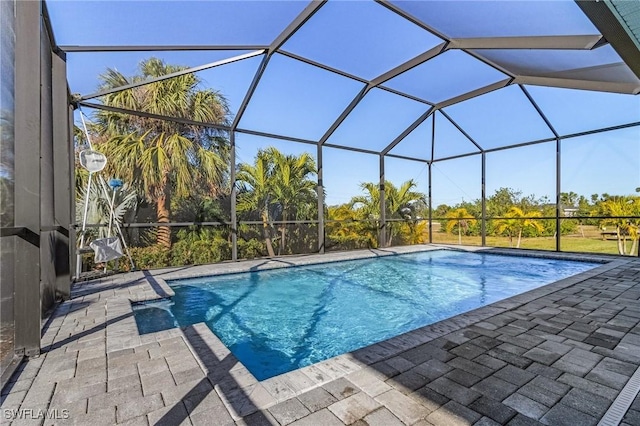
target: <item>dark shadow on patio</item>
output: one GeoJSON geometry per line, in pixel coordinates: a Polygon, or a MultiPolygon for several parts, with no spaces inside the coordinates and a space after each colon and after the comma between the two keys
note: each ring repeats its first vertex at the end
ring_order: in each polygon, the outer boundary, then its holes
{"type": "MultiPolygon", "coordinates": [[[[239,361],[230,353],[220,360],[192,325],[183,329],[184,335],[191,347],[206,369],[208,374],[183,397],[182,401],[189,401],[188,411],[185,412],[180,404],[175,404],[155,425],[169,425],[179,424],[212,392],[216,392],[227,401],[237,415],[243,417],[246,423],[252,425],[269,425],[273,424],[265,414],[259,410],[251,400],[247,388],[242,388],[230,372],[239,361]]],[[[215,424],[215,419],[210,420],[215,424]]]]}

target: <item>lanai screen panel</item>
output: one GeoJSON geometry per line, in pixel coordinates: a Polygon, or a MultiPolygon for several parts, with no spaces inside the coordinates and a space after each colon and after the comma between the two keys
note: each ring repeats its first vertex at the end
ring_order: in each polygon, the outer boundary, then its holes
{"type": "MultiPolygon", "coordinates": [[[[188,68],[201,67],[218,63],[226,63],[194,73],[202,82],[202,86],[210,88],[220,93],[229,101],[231,111],[236,112],[254,76],[262,57],[258,55],[239,60],[235,60],[256,52],[247,50],[232,50],[198,51],[146,51],[124,52],[83,52],[67,54],[68,81],[71,92],[80,94],[84,96],[100,92],[102,82],[100,76],[106,73],[108,69],[117,71],[131,81],[133,76],[141,74],[140,65],[152,58],[160,59],[164,64],[188,68]],[[87,79],[87,75],[93,76],[93,80],[87,79]]],[[[91,99],[91,102],[100,102],[100,97],[91,99]]],[[[158,72],[158,77],[167,74],[158,72]]]]}
{"type": "Polygon", "coordinates": [[[428,166],[426,163],[390,157],[385,158],[385,180],[392,183],[395,187],[400,188],[402,184],[411,181],[416,184],[413,190],[419,192],[425,196],[424,201],[426,202],[428,191],[428,166]]]}
{"type": "Polygon", "coordinates": [[[452,38],[485,37],[529,36],[598,34],[598,32],[590,21],[573,1],[535,1],[531,0],[493,1],[391,1],[391,3],[415,17],[425,24],[452,38]]]}
{"type": "Polygon", "coordinates": [[[561,165],[562,175],[562,192],[568,192],[572,191],[581,195],[589,196],[593,194],[627,195],[636,194],[636,189],[640,184],[640,130],[638,126],[609,132],[605,134],[595,134],[572,138],[562,139],[562,161],[561,165]],[[597,175],[599,179],[592,179],[592,175],[597,175]]]}
{"type": "MultiPolygon", "coordinates": [[[[573,1],[538,2],[534,1],[477,2],[457,1],[328,2],[315,4],[316,10],[299,20],[314,4],[306,2],[162,2],[162,7],[150,8],[148,3],[128,2],[119,5],[117,14],[109,10],[108,2],[73,2],[49,1],[48,6],[54,23],[73,19],[75,25],[54,25],[58,43],[74,52],[77,46],[108,46],[145,50],[138,52],[105,52],[82,55],[70,53],[69,71],[72,91],[85,93],[90,87],[77,85],[74,73],[80,70],[98,75],[107,67],[132,70],[146,56],[156,56],[168,62],[191,67],[244,52],[256,52],[256,56],[198,73],[215,90],[225,78],[232,82],[218,90],[229,98],[231,113],[238,113],[244,99],[247,108],[237,128],[381,152],[420,115],[399,104],[423,103],[425,108],[434,103],[451,117],[484,150],[555,137],[528,100],[515,87],[515,83],[595,88],[603,81],[602,90],[632,92],[640,88],[639,81],[573,1]],[[362,100],[356,100],[358,89],[368,83],[372,88],[362,100]],[[152,51],[154,46],[167,50],[175,47],[202,49],[177,52],[152,51]],[[387,99],[373,99],[378,96],[376,86],[389,89],[387,99]],[[261,60],[268,59],[264,74],[255,72],[261,60]],[[251,81],[257,82],[255,92],[245,98],[251,81]],[[412,119],[394,121],[398,112],[412,119]],[[97,31],[101,25],[109,25],[110,31],[97,31]],[[554,42],[564,46],[562,50],[552,49],[554,42]],[[498,89],[511,80],[513,87],[498,89]],[[235,46],[237,50],[214,51],[235,46]],[[404,96],[405,102],[397,100],[394,95],[404,96]],[[471,47],[480,40],[483,47],[471,47]],[[210,26],[212,15],[217,25],[210,26]],[[533,45],[523,47],[522,40],[533,45]]],[[[463,154],[464,150],[437,153],[439,158],[463,154]]],[[[399,155],[408,144],[402,143],[390,152],[399,155]]],[[[418,151],[418,158],[430,159],[431,154],[418,151]]]]}
{"type": "MultiPolygon", "coordinates": [[[[516,202],[517,206],[526,212],[534,212],[543,213],[541,209],[544,205],[554,206],[553,196],[556,190],[556,141],[528,146],[491,152],[486,154],[486,194],[489,199],[502,188],[507,188],[519,193],[519,200],[526,200],[521,203],[516,202]]],[[[505,211],[499,212],[489,210],[487,213],[489,217],[502,215],[510,206],[503,206],[505,211]]],[[[552,216],[556,213],[552,211],[545,211],[545,216],[552,216]]]]}
{"type": "Polygon", "coordinates": [[[422,114],[426,112],[430,106],[381,89],[372,89],[356,107],[329,138],[328,142],[335,144],[371,150],[379,152],[390,143],[404,130],[422,114]]]}
{"type": "Polygon", "coordinates": [[[116,3],[109,1],[54,1],[47,2],[56,35],[56,40],[59,45],[123,45],[263,45],[271,43],[304,8],[308,2],[300,1],[167,1],[153,3],[146,1],[120,1],[116,3]],[[66,25],[56,25],[57,21],[66,25]]]}
{"type": "Polygon", "coordinates": [[[361,184],[366,183],[378,183],[380,178],[378,169],[379,163],[379,156],[365,153],[356,152],[333,148],[323,148],[323,171],[324,187],[326,195],[325,202],[327,206],[336,206],[350,202],[353,197],[364,195],[361,184]]]}
{"type": "Polygon", "coordinates": [[[484,150],[549,138],[554,138],[553,134],[540,115],[532,105],[518,86],[510,86],[451,106],[444,109],[459,125],[469,133],[484,150]]]}
{"type": "Polygon", "coordinates": [[[471,51],[476,54],[480,55],[492,62],[518,75],[533,76],[580,80],[595,80],[616,83],[622,83],[640,87],[640,80],[626,65],[610,45],[606,45],[590,50],[545,49],[512,50],[488,49],[471,51]]]}
{"type": "MultiPolygon", "coordinates": [[[[523,172],[514,164],[527,158],[529,153],[552,156],[543,161],[555,163],[556,138],[610,126],[627,127],[640,120],[639,97],[640,82],[574,1],[435,1],[345,2],[332,0],[325,2],[166,2],[143,16],[131,8],[139,3],[128,2],[118,10],[119,22],[112,23],[110,32],[94,30],[108,24],[91,22],[98,17],[109,24],[115,15],[103,9],[110,3],[48,2],[53,21],[84,20],[92,24],[64,25],[56,32],[58,45],[110,46],[146,50],[138,52],[91,54],[74,63],[84,53],[69,53],[72,90],[87,93],[96,87],[75,89],[74,70],[83,69],[96,76],[108,66],[133,69],[146,56],[157,56],[175,65],[196,66],[254,51],[256,56],[195,73],[211,89],[218,90],[229,99],[239,163],[245,159],[248,140],[261,135],[278,144],[287,143],[278,138],[298,140],[300,148],[315,154],[322,144],[326,205],[344,204],[362,193],[361,182],[380,183],[380,153],[413,158],[432,163],[434,199],[451,196],[451,205],[480,199],[482,152],[486,152],[488,180],[495,180],[494,166],[514,174],[523,172]],[[514,145],[528,145],[520,151],[503,149],[514,145]],[[146,31],[132,34],[133,22],[146,31]],[[628,94],[585,92],[576,88],[628,94]],[[181,48],[181,52],[164,52],[173,46],[181,48]],[[334,150],[338,145],[357,152],[334,150]]],[[[385,173],[389,176],[403,176],[401,159],[387,160],[385,173]]],[[[546,165],[543,180],[553,193],[555,176],[546,165]]],[[[602,146],[615,139],[609,132],[597,137],[602,146]]],[[[418,160],[414,167],[425,167],[418,160]]]]}
{"type": "Polygon", "coordinates": [[[459,50],[449,50],[426,62],[388,81],[385,86],[413,95],[433,103],[441,102],[505,79],[507,75],[459,50]]]}
{"type": "Polygon", "coordinates": [[[411,132],[390,151],[390,154],[404,156],[424,160],[431,160],[432,158],[433,117],[430,116],[411,132]]]}
{"type": "Polygon", "coordinates": [[[434,160],[438,160],[461,155],[475,153],[479,153],[480,149],[474,140],[470,139],[469,135],[464,133],[461,129],[456,126],[452,120],[440,112],[435,113],[434,152],[434,160]]]}
{"type": "Polygon", "coordinates": [[[329,1],[283,46],[284,50],[365,79],[371,80],[442,42],[440,39],[374,2],[357,2],[329,1]]]}
{"type": "Polygon", "coordinates": [[[353,97],[362,89],[363,84],[298,60],[283,55],[277,54],[272,57],[240,122],[240,127],[285,136],[315,140],[319,140],[332,123],[348,105],[353,97]]]}
{"type": "Polygon", "coordinates": [[[640,97],[636,95],[586,91],[582,90],[553,88],[536,86],[527,86],[526,88],[559,134],[566,135],[596,129],[616,126],[634,122],[640,121],[640,97]]]}
{"type": "Polygon", "coordinates": [[[237,216],[240,225],[239,229],[238,258],[260,257],[269,255],[265,238],[271,239],[275,243],[273,249],[275,254],[311,253],[317,250],[318,243],[317,179],[316,169],[317,161],[315,146],[306,144],[238,133],[236,137],[236,160],[237,216]],[[270,223],[265,229],[265,219],[270,223]]]}

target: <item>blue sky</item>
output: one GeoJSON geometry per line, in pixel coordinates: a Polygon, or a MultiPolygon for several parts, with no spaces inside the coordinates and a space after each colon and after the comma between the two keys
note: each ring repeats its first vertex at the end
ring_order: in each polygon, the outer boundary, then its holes
{"type": "MultiPolygon", "coordinates": [[[[158,1],[47,1],[57,42],[61,45],[180,44],[268,45],[307,4],[302,1],[158,1]]],[[[373,2],[329,1],[282,48],[287,51],[369,80],[439,44],[441,40],[373,2]]],[[[276,53],[271,60],[239,127],[317,141],[364,85],[358,82],[276,53]]],[[[460,2],[397,2],[453,36],[502,35],[537,35],[559,28],[569,34],[595,33],[591,23],[575,11],[574,2],[482,2],[465,2],[465,8],[457,7],[458,22],[445,19],[460,2]],[[563,13],[544,20],[529,19],[526,26],[515,26],[508,18],[510,13],[536,10],[540,12],[554,7],[563,13]]],[[[593,193],[632,194],[640,184],[640,127],[569,139],[562,144],[562,189],[588,196],[593,193]]],[[[554,136],[517,86],[511,86],[444,109],[479,145],[487,149],[554,136]]],[[[559,134],[568,134],[640,120],[640,96],[526,86],[559,134]]],[[[379,89],[372,89],[327,142],[372,150],[382,149],[428,109],[428,105],[379,89]]],[[[387,82],[386,86],[437,102],[504,79],[505,75],[460,51],[447,52],[387,82]]],[[[536,196],[555,197],[555,143],[544,144],[487,154],[487,192],[490,196],[499,187],[511,187],[536,196]]],[[[239,55],[248,50],[229,51],[68,53],[68,77],[72,93],[88,94],[97,90],[98,76],[110,67],[132,76],[139,62],[153,55],[173,64],[196,66],[239,55]]],[[[327,148],[324,152],[324,176],[328,204],[342,203],[359,193],[358,183],[379,180],[378,156],[327,148]]],[[[433,206],[480,198],[481,159],[477,155],[433,164],[433,206]]],[[[256,57],[198,73],[204,85],[220,91],[228,99],[235,114],[262,58],[256,57]]],[[[476,147],[440,113],[435,114],[435,157],[442,158],[477,151],[476,147]]],[[[238,161],[251,161],[258,148],[273,145],[287,153],[316,152],[315,146],[238,134],[238,161]]],[[[388,158],[385,164],[386,178],[397,184],[413,178],[425,194],[428,188],[426,163],[388,158]]],[[[433,121],[429,118],[391,152],[429,159],[433,121]]],[[[551,67],[563,67],[566,59],[549,51],[540,53],[553,59],[551,67]]],[[[611,56],[611,52],[603,51],[598,55],[611,56]]]]}

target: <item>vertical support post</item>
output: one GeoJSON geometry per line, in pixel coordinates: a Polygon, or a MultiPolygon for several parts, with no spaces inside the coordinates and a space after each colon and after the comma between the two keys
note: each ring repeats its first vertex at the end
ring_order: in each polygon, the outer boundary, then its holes
{"type": "Polygon", "coordinates": [[[71,201],[74,196],[74,186],[70,185],[72,175],[71,170],[74,151],[70,149],[69,107],[68,90],[66,76],[66,58],[64,52],[52,55],[52,108],[54,183],[54,224],[59,227],[55,237],[55,254],[56,294],[67,300],[70,296],[70,267],[71,253],[70,248],[73,244],[70,231],[72,220],[71,211],[71,201]]]}
{"type": "Polygon", "coordinates": [[[433,230],[432,221],[433,214],[432,201],[432,162],[429,162],[428,165],[428,221],[429,243],[432,244],[433,240],[432,234],[433,230]]]}
{"type": "Polygon", "coordinates": [[[436,111],[434,111],[432,115],[432,121],[431,144],[431,151],[430,160],[428,163],[428,179],[429,219],[428,229],[429,235],[429,243],[432,244],[433,242],[433,225],[432,220],[433,216],[432,195],[432,166],[434,157],[435,149],[435,141],[436,111]]]}
{"type": "Polygon", "coordinates": [[[379,182],[380,213],[379,234],[379,248],[386,247],[386,210],[385,187],[385,180],[384,159],[384,155],[380,153],[379,162],[379,171],[380,175],[379,182]]]}
{"type": "Polygon", "coordinates": [[[481,244],[483,247],[486,246],[486,152],[483,151],[481,155],[481,216],[481,244]]]}
{"type": "Polygon", "coordinates": [[[236,200],[237,196],[236,179],[236,154],[235,131],[231,130],[230,135],[230,182],[231,186],[230,191],[230,201],[231,229],[232,251],[232,261],[238,261],[237,242],[238,227],[237,220],[237,215],[236,200]]]}
{"type": "Polygon", "coordinates": [[[556,246],[555,250],[559,252],[561,249],[561,223],[560,214],[561,204],[560,200],[561,186],[561,142],[560,138],[556,138],[556,210],[556,216],[555,220],[556,222],[556,246]]]}
{"type": "MultiPolygon", "coordinates": [[[[77,271],[77,263],[79,258],[77,246],[77,239],[78,235],[76,229],[76,218],[75,214],[76,210],[75,168],[75,144],[73,128],[74,130],[74,111],[75,109],[73,105],[68,105],[68,115],[67,119],[69,132],[68,139],[69,152],[68,161],[69,178],[68,183],[71,189],[70,198],[70,221],[69,236],[70,242],[69,246],[70,250],[70,271],[77,271]]],[[[77,272],[75,275],[77,279],[77,272]]]]}
{"type": "Polygon", "coordinates": [[[323,174],[323,147],[321,143],[317,143],[317,148],[317,198],[318,202],[317,207],[318,229],[318,252],[322,254],[325,253],[325,240],[324,217],[324,197],[323,174]]]}
{"type": "Polygon", "coordinates": [[[53,62],[52,43],[47,32],[43,30],[40,34],[40,103],[39,107],[40,125],[40,238],[41,242],[40,249],[40,304],[43,315],[54,306],[56,298],[56,273],[55,269],[57,233],[55,229],[55,188],[53,124],[53,62]]]}
{"type": "Polygon", "coordinates": [[[15,99],[15,227],[24,227],[26,236],[16,238],[15,267],[15,346],[17,352],[27,356],[37,355],[40,351],[40,323],[41,319],[40,304],[40,172],[40,78],[41,59],[40,55],[41,13],[41,2],[17,1],[16,6],[15,93],[19,94],[15,99]]]}

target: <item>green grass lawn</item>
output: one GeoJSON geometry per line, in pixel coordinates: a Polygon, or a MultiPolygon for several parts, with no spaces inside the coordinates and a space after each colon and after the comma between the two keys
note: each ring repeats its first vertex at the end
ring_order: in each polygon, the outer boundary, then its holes
{"type": "MultiPolygon", "coordinates": [[[[562,236],[561,241],[561,250],[569,252],[599,253],[608,254],[618,254],[617,241],[613,240],[602,240],[600,237],[590,236],[562,236]]],[[[549,250],[555,250],[555,237],[538,237],[536,238],[523,238],[521,242],[520,248],[526,249],[549,250]]],[[[458,244],[458,236],[442,232],[433,232],[433,243],[458,244]]],[[[486,246],[499,247],[510,247],[509,239],[505,237],[486,236],[486,246]]],[[[462,236],[462,244],[467,245],[481,245],[481,236],[462,236]]],[[[629,248],[631,243],[627,241],[627,247],[629,248]]],[[[516,241],[514,238],[513,245],[515,247],[516,241]]]]}

